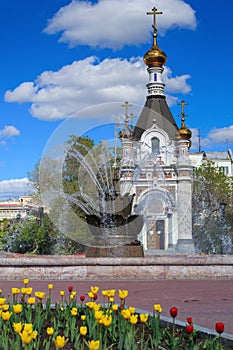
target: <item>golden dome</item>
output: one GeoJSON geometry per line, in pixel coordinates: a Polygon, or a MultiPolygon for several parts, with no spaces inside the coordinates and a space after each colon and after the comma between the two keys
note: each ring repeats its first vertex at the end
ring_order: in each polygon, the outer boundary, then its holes
{"type": "Polygon", "coordinates": [[[167,57],[165,53],[156,45],[153,45],[151,49],[144,55],[144,60],[145,64],[149,67],[162,67],[166,62],[167,57]]]}
{"type": "MultiPolygon", "coordinates": [[[[177,134],[177,138],[183,140],[190,140],[192,136],[192,134],[191,130],[187,128],[184,124],[184,121],[182,120],[182,124],[180,128],[178,129],[177,134]]],[[[185,118],[181,118],[183,119],[185,118]]]]}
{"type": "Polygon", "coordinates": [[[178,138],[185,140],[190,140],[191,136],[192,138],[192,134],[191,130],[186,127],[178,129],[178,138]]]}
{"type": "Polygon", "coordinates": [[[125,127],[119,132],[118,136],[121,140],[121,138],[126,139],[131,139],[133,134],[133,129],[129,126],[128,121],[129,123],[128,116],[126,116],[125,125],[125,127]]]}
{"type": "Polygon", "coordinates": [[[149,67],[162,67],[166,62],[167,57],[165,53],[158,47],[157,42],[157,36],[156,19],[156,15],[162,14],[162,12],[158,12],[156,7],[154,7],[151,12],[147,12],[147,15],[153,15],[153,23],[152,27],[154,32],[153,33],[153,43],[152,47],[144,56],[144,60],[145,64],[149,67]]]}
{"type": "Polygon", "coordinates": [[[124,129],[119,132],[119,136],[118,136],[121,140],[121,138],[126,139],[131,139],[133,133],[134,132],[129,129],[124,129]]]}

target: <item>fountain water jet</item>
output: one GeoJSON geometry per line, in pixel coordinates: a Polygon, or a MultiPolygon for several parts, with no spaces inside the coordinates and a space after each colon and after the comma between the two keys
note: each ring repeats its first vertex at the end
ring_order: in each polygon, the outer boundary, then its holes
{"type": "Polygon", "coordinates": [[[50,215],[51,219],[61,231],[66,233],[70,238],[78,241],[87,246],[86,256],[103,257],[111,256],[118,257],[140,257],[144,255],[142,246],[138,240],[138,236],[143,226],[143,216],[133,213],[133,202],[135,194],[130,190],[122,196],[119,189],[119,175],[121,171],[120,166],[117,168],[112,166],[112,158],[109,147],[106,142],[102,142],[92,149],[87,148],[81,144],[76,145],[78,149],[71,146],[69,148],[65,147],[65,157],[58,160],[59,166],[57,167],[53,165],[53,177],[48,176],[48,160],[45,156],[41,161],[40,181],[42,196],[45,202],[49,202],[51,210],[50,215]],[[73,158],[77,165],[78,171],[78,182],[79,192],[75,191],[71,194],[65,192],[63,188],[63,170],[68,157],[73,158]],[[76,233],[80,223],[87,222],[87,231],[85,243],[83,237],[80,241],[80,235],[76,233]],[[87,154],[83,155],[81,150],[82,146],[87,154]],[[52,209],[60,207],[58,211],[52,209]],[[56,180],[54,180],[54,171],[56,172],[55,176],[56,180]],[[46,182],[44,177],[46,172],[46,182]]]}

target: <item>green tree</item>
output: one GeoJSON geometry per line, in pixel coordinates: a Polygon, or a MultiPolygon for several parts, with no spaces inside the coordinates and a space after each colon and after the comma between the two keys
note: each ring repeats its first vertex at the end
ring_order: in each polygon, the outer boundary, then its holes
{"type": "Polygon", "coordinates": [[[220,170],[220,168],[216,167],[213,162],[208,161],[199,168],[194,171],[193,192],[193,201],[192,205],[193,211],[193,237],[197,251],[209,254],[218,253],[222,253],[223,251],[224,242],[227,243],[228,248],[224,247],[224,252],[230,253],[232,241],[233,233],[232,208],[233,184],[233,178],[225,175],[220,170]],[[224,211],[222,211],[220,203],[224,202],[226,203],[226,207],[224,211]]]}
{"type": "Polygon", "coordinates": [[[95,146],[94,141],[87,136],[86,137],[82,137],[71,135],[67,143],[67,147],[68,151],[65,160],[63,170],[64,192],[71,194],[75,193],[80,191],[79,180],[80,175],[79,175],[81,163],[85,157],[93,148],[95,146]]]}
{"type": "Polygon", "coordinates": [[[26,222],[16,222],[12,221],[4,233],[2,240],[3,248],[5,251],[18,253],[22,253],[22,254],[26,253],[33,252],[36,247],[36,242],[35,238],[37,234],[38,228],[38,222],[32,221],[27,220],[26,222]]]}
{"type": "MultiPolygon", "coordinates": [[[[78,241],[85,242],[86,229],[85,212],[82,207],[77,205],[77,200],[85,204],[85,199],[79,195],[80,189],[80,170],[82,161],[94,146],[94,141],[87,136],[86,137],[82,137],[71,135],[66,145],[66,156],[62,168],[63,190],[67,196],[66,200],[62,197],[57,196],[53,202],[52,207],[50,205],[49,211],[50,221],[56,224],[61,218],[61,210],[67,201],[72,208],[72,209],[80,218],[79,225],[72,225],[72,218],[64,217],[64,220],[69,221],[69,237],[64,237],[63,234],[58,232],[54,238],[53,253],[76,253],[84,250],[83,244],[78,243],[78,241]],[[72,195],[76,195],[75,202],[72,202],[72,195]]],[[[45,188],[59,192],[57,185],[56,177],[60,172],[61,165],[60,160],[55,158],[53,159],[49,156],[45,156],[42,160],[36,164],[34,169],[28,175],[29,180],[37,191],[37,197],[40,197],[45,188]]],[[[42,227],[39,230],[40,245],[37,246],[36,250],[45,253],[46,249],[42,247],[44,244],[46,248],[46,238],[52,237],[47,232],[48,228],[42,227]]],[[[86,180],[81,174],[82,182],[86,180]]]]}
{"type": "Polygon", "coordinates": [[[39,192],[39,173],[40,165],[40,161],[38,161],[35,165],[33,170],[32,171],[27,173],[27,176],[30,183],[34,188],[38,194],[39,192]]]}

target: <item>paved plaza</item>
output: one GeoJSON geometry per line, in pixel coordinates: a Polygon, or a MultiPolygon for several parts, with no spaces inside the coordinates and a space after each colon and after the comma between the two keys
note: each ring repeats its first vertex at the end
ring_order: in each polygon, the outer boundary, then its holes
{"type": "MultiPolygon", "coordinates": [[[[134,306],[140,309],[152,312],[154,303],[160,303],[163,309],[162,316],[169,316],[169,309],[174,306],[179,309],[177,320],[186,322],[186,317],[192,317],[194,324],[213,330],[216,322],[225,322],[225,333],[233,334],[233,280],[184,280],[186,281],[177,280],[129,281],[80,281],[78,280],[66,281],[33,280],[29,282],[29,286],[33,287],[34,291],[48,291],[47,284],[52,282],[54,286],[52,293],[52,303],[60,300],[59,290],[65,290],[68,297],[68,286],[72,285],[77,292],[78,296],[87,293],[91,285],[99,286],[100,290],[107,289],[126,289],[130,292],[126,302],[127,306],[134,306]]],[[[1,280],[0,286],[5,296],[10,293],[12,287],[23,287],[23,281],[11,281],[1,280]]],[[[99,292],[98,301],[102,301],[101,293],[99,292]]],[[[118,297],[115,301],[118,302],[118,297]]]]}

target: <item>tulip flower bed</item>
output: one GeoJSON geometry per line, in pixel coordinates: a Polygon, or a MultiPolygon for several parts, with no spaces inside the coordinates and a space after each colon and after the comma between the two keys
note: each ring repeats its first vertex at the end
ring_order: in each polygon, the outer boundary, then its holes
{"type": "Polygon", "coordinates": [[[48,284],[47,292],[35,291],[29,285],[29,281],[25,279],[23,288],[13,288],[8,296],[0,295],[0,350],[19,350],[24,349],[51,350],[60,349],[69,350],[73,349],[82,350],[106,350],[110,349],[117,350],[137,350],[162,349],[177,350],[183,349],[192,350],[209,350],[232,349],[223,345],[221,335],[224,331],[224,323],[216,323],[216,337],[201,339],[199,332],[194,329],[192,318],[187,318],[186,330],[182,330],[176,327],[175,321],[179,310],[173,306],[170,310],[172,322],[162,328],[160,317],[163,308],[158,304],[153,305],[153,312],[151,316],[146,313],[137,313],[135,307],[127,307],[128,299],[128,290],[104,290],[100,292],[98,287],[94,286],[84,295],[78,296],[72,286],[68,286],[67,291],[60,290],[60,300],[55,305],[51,305],[52,284],[48,284]],[[102,302],[98,302],[100,294],[102,302]]]}

